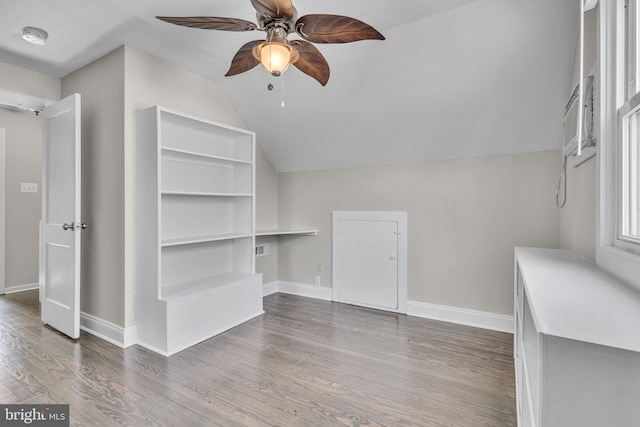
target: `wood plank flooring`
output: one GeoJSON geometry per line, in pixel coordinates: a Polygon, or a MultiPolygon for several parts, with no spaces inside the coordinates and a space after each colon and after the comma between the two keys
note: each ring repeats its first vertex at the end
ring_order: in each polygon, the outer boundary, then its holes
{"type": "Polygon", "coordinates": [[[166,359],[137,345],[123,350],[84,332],[76,342],[40,323],[37,291],[0,296],[0,403],[70,403],[71,425],[76,426],[505,426],[516,426],[512,335],[284,294],[275,294],[264,298],[265,314],[229,331],[166,359]]]}

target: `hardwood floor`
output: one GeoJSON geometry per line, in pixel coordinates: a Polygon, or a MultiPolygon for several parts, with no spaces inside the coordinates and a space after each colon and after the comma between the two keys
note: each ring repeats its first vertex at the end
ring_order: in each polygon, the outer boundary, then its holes
{"type": "Polygon", "coordinates": [[[138,346],[121,349],[84,332],[75,342],[40,323],[37,291],[0,296],[0,403],[70,403],[71,425],[82,426],[335,426],[512,426],[516,425],[512,343],[513,335],[283,294],[270,295],[263,300],[266,314],[167,359],[138,346]]]}

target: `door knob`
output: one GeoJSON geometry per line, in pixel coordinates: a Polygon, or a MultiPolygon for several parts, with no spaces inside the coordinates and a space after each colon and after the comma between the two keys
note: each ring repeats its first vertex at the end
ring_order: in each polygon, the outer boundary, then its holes
{"type": "Polygon", "coordinates": [[[396,256],[394,255],[390,255],[389,258],[391,260],[395,260],[396,258],[396,256]]]}
{"type": "Polygon", "coordinates": [[[73,222],[69,224],[65,223],[62,226],[63,230],[72,230],[70,231],[78,230],[82,230],[87,229],[88,225],[85,223],[77,223],[73,222]]]}

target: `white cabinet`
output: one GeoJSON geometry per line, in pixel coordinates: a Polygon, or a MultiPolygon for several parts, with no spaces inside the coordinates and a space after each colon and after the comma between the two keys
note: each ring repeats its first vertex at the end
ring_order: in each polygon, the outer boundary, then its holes
{"type": "Polygon", "coordinates": [[[515,248],[515,328],[514,347],[518,425],[541,427],[569,427],[640,426],[640,294],[600,270],[582,257],[571,251],[553,249],[515,248]]]}
{"type": "Polygon", "coordinates": [[[262,313],[262,291],[261,276],[254,273],[254,253],[255,239],[254,218],[255,206],[254,189],[255,133],[201,119],[160,107],[154,107],[137,112],[137,199],[136,214],[137,292],[136,296],[138,343],[164,355],[170,355],[250,319],[262,313]]]}

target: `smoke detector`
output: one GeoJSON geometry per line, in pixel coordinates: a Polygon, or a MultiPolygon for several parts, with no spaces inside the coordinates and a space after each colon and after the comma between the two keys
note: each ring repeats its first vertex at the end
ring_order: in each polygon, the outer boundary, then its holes
{"type": "Polygon", "coordinates": [[[35,27],[28,26],[23,29],[22,38],[28,42],[38,45],[43,45],[47,42],[48,34],[45,30],[35,27]]]}

